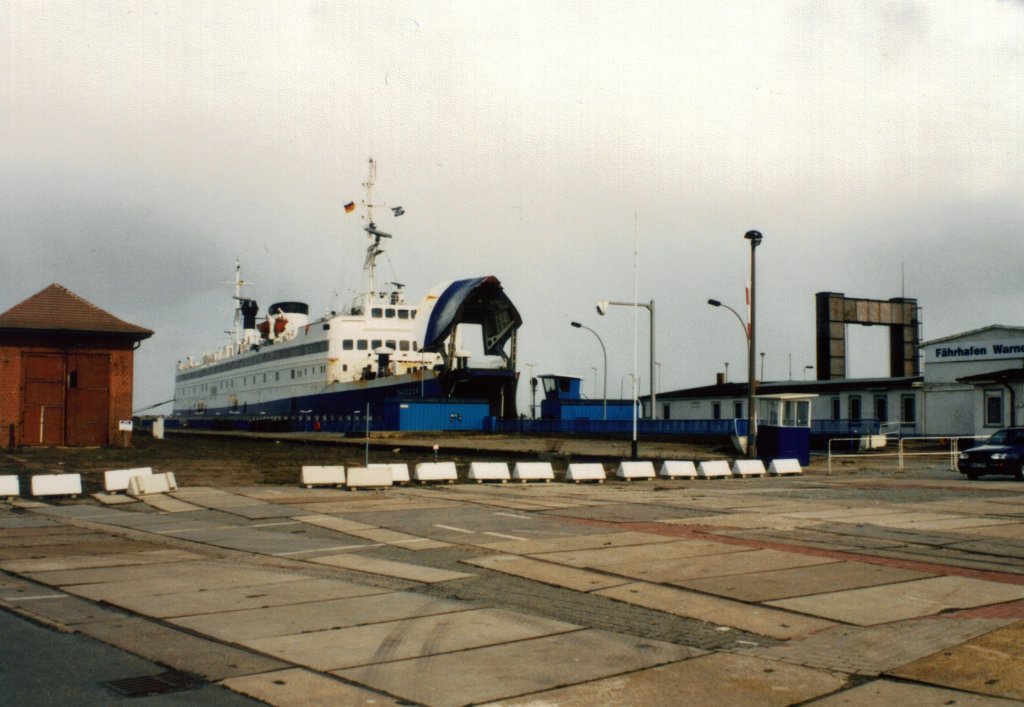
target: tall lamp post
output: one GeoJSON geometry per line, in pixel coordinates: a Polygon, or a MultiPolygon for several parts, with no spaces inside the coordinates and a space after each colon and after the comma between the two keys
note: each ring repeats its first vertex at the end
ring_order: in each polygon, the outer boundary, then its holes
{"type": "Polygon", "coordinates": [[[725,308],[734,314],[741,325],[747,345],[748,363],[748,399],[747,406],[748,418],[747,453],[749,458],[756,458],[757,454],[756,443],[756,419],[755,398],[758,381],[755,375],[755,353],[756,349],[755,324],[755,250],[762,240],[762,235],[756,231],[749,231],[744,237],[751,241],[751,273],[749,298],[750,306],[749,322],[745,323],[739,313],[734,309],[715,299],[710,299],[706,302],[712,306],[725,308]]]}
{"type": "Polygon", "coordinates": [[[758,230],[751,230],[745,233],[744,238],[750,242],[750,301],[749,334],[748,368],[749,376],[748,425],[748,457],[757,458],[757,442],[756,415],[754,407],[757,384],[755,373],[756,327],[756,254],[756,249],[764,238],[758,230]]]}
{"type": "Polygon", "coordinates": [[[573,320],[570,325],[575,328],[581,328],[591,332],[597,339],[601,347],[604,363],[603,407],[603,419],[607,421],[607,379],[608,369],[606,349],[600,336],[593,329],[573,320]]]}
{"type": "Polygon", "coordinates": [[[597,311],[601,316],[605,315],[609,306],[645,307],[649,312],[650,326],[650,348],[649,375],[651,398],[650,418],[655,419],[656,400],[655,371],[656,362],[655,345],[655,302],[653,299],[648,303],[621,302],[604,300],[597,301],[597,311]]]}

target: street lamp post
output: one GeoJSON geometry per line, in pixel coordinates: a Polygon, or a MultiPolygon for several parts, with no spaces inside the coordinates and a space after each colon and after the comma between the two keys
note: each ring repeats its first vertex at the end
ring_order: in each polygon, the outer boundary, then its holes
{"type": "Polygon", "coordinates": [[[655,338],[655,302],[652,298],[649,303],[633,302],[622,302],[603,300],[597,301],[597,311],[601,316],[605,315],[609,306],[645,307],[649,312],[650,326],[650,350],[649,373],[651,400],[650,418],[654,419],[655,415],[656,403],[655,369],[656,365],[655,338]]]}
{"type": "Polygon", "coordinates": [[[744,323],[743,319],[736,310],[715,299],[710,299],[706,302],[712,306],[724,308],[732,312],[740,323],[743,330],[747,346],[748,362],[748,418],[747,453],[750,458],[756,458],[756,420],[755,399],[758,380],[755,375],[755,352],[756,348],[755,329],[755,248],[761,243],[762,235],[756,231],[749,231],[745,236],[751,243],[751,274],[749,300],[750,304],[750,314],[748,323],[744,323]]]}
{"type": "Polygon", "coordinates": [[[756,323],[756,249],[764,238],[758,230],[750,230],[743,237],[750,242],[750,314],[749,318],[748,357],[749,388],[748,401],[748,458],[757,458],[757,445],[756,416],[754,407],[757,384],[755,373],[756,323]]]}
{"type": "Polygon", "coordinates": [[[603,419],[607,421],[607,381],[608,369],[606,349],[601,338],[596,331],[578,322],[574,321],[570,325],[575,328],[581,328],[591,332],[597,338],[602,350],[604,365],[603,403],[603,419]]]}

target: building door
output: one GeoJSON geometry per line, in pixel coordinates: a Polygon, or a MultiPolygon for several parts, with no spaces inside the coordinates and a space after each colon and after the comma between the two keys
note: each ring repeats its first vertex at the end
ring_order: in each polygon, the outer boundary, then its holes
{"type": "Polygon", "coordinates": [[[883,424],[888,422],[888,400],[886,395],[879,395],[874,397],[875,416],[879,423],[883,424]]]}
{"type": "Polygon", "coordinates": [[[24,393],[22,415],[22,444],[34,446],[43,445],[99,446],[109,444],[109,355],[80,353],[58,354],[44,354],[26,353],[23,358],[24,380],[24,393]]]}
{"type": "Polygon", "coordinates": [[[94,354],[72,353],[67,355],[67,429],[66,444],[73,446],[97,446],[109,444],[109,356],[105,354],[94,354]]]}
{"type": "Polygon", "coordinates": [[[22,415],[22,444],[31,446],[46,445],[62,445],[64,441],[65,389],[65,356],[58,354],[25,354],[23,361],[24,379],[24,391],[22,415]]]}

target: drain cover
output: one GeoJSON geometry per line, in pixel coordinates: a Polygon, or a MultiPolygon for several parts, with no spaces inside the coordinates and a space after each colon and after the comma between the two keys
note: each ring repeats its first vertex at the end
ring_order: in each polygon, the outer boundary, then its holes
{"type": "Polygon", "coordinates": [[[124,678],[102,683],[119,694],[129,697],[136,697],[173,692],[188,689],[197,685],[199,682],[182,673],[171,671],[160,673],[161,674],[124,678]]]}

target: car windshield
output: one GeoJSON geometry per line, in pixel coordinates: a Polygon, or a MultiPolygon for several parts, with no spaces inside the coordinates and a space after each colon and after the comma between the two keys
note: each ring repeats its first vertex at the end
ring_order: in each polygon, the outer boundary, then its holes
{"type": "Polygon", "coordinates": [[[1008,430],[1003,429],[996,432],[988,439],[988,444],[1005,444],[1007,441],[1008,430]]]}
{"type": "Polygon", "coordinates": [[[1016,429],[1004,429],[996,432],[988,439],[987,443],[995,445],[1016,444],[1024,444],[1024,430],[1016,429]]]}

